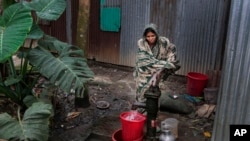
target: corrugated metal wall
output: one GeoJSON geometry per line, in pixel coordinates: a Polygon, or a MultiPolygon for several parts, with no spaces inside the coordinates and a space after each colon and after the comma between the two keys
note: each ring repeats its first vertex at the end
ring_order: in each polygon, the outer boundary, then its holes
{"type": "Polygon", "coordinates": [[[77,21],[79,2],[79,0],[75,0],[71,1],[67,0],[70,2],[70,7],[68,7],[67,11],[66,9],[59,19],[55,21],[47,22],[44,24],[40,24],[40,26],[46,34],[48,34],[55,37],[60,40],[65,42],[75,44],[76,42],[77,21]],[[66,34],[69,34],[72,37],[67,37],[69,36],[66,34]],[[69,12],[67,13],[72,15],[67,15],[66,12],[69,12]],[[69,29],[70,31],[70,33],[68,33],[67,32],[67,31],[69,32],[69,29]],[[67,22],[68,20],[68,24],[67,22]],[[70,28],[68,29],[66,28],[70,28]]]}
{"type": "Polygon", "coordinates": [[[66,31],[66,13],[65,11],[57,21],[52,21],[44,23],[46,24],[42,23],[41,22],[40,26],[45,33],[49,35],[53,36],[62,41],[63,41],[67,42],[66,31]]]}
{"type": "Polygon", "coordinates": [[[216,28],[221,26],[224,17],[226,16],[220,15],[221,10],[225,10],[224,8],[225,2],[221,2],[217,0],[162,0],[151,0],[151,15],[150,20],[158,25],[160,34],[165,36],[169,38],[177,47],[178,58],[182,67],[176,74],[182,74],[184,75],[191,71],[205,73],[209,70],[219,69],[221,68],[215,68],[217,61],[221,62],[221,60],[216,60],[217,54],[219,50],[223,47],[221,41],[220,44],[215,44],[216,38],[220,38],[217,36],[218,32],[223,32],[224,28],[216,28]]]}
{"type": "Polygon", "coordinates": [[[221,87],[219,93],[218,106],[216,112],[216,116],[214,124],[214,128],[212,136],[212,141],[229,141],[230,133],[230,124],[246,124],[250,125],[250,105],[249,101],[250,97],[250,72],[249,74],[250,66],[250,13],[250,0],[232,0],[228,32],[226,45],[225,56],[223,64],[223,71],[221,87]]]}
{"type": "MultiPolygon", "coordinates": [[[[119,64],[120,41],[120,32],[113,32],[101,31],[100,28],[100,0],[91,0],[90,7],[90,15],[89,32],[89,36],[88,49],[87,58],[91,59],[95,59],[96,61],[110,63],[115,64],[119,64]]],[[[102,5],[109,7],[115,6],[117,7],[121,4],[116,0],[103,0],[104,4],[102,5]]]]}
{"type": "Polygon", "coordinates": [[[137,47],[137,41],[142,35],[143,29],[145,25],[145,23],[149,23],[150,7],[150,0],[122,0],[122,14],[121,29],[120,56],[119,61],[120,59],[119,64],[127,66],[134,66],[136,57],[137,47]]]}
{"type": "MultiPolygon", "coordinates": [[[[92,7],[90,18],[92,18],[90,28],[92,36],[90,36],[89,53],[88,58],[94,58],[98,61],[115,64],[134,67],[137,48],[137,40],[142,37],[143,27],[152,21],[158,25],[160,34],[169,38],[177,47],[179,61],[180,60],[182,68],[176,74],[185,75],[190,71],[205,73],[209,70],[220,69],[223,52],[223,33],[226,26],[225,18],[226,20],[225,12],[227,8],[225,7],[227,0],[223,1],[217,0],[140,0],[117,0],[116,3],[121,5],[122,16],[121,21],[121,33],[113,33],[101,32],[99,29],[99,12],[98,10],[100,1],[94,0],[91,3],[92,7]]],[[[114,0],[101,0],[109,4],[114,3],[114,0]]]]}
{"type": "MultiPolygon", "coordinates": [[[[158,26],[158,31],[160,35],[165,36],[172,42],[174,42],[175,39],[174,38],[176,33],[175,32],[176,27],[178,27],[177,25],[181,23],[181,21],[183,21],[181,16],[178,17],[176,16],[181,14],[181,12],[185,13],[186,12],[181,10],[183,10],[183,7],[179,6],[182,4],[181,1],[171,0],[151,0],[151,10],[150,21],[157,24],[158,26]]],[[[184,6],[185,7],[186,3],[184,6]]]]}

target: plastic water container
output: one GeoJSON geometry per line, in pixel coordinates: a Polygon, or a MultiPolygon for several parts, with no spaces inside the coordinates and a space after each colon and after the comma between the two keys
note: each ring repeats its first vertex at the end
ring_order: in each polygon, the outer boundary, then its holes
{"type": "Polygon", "coordinates": [[[204,88],[204,99],[207,104],[217,104],[218,90],[218,88],[214,87],[207,87],[209,88],[204,88]]]}
{"type": "Polygon", "coordinates": [[[203,93],[203,91],[206,86],[208,80],[208,76],[204,74],[195,72],[189,72],[187,75],[187,91],[189,95],[194,96],[201,96],[203,93]]]}
{"type": "MultiPolygon", "coordinates": [[[[120,130],[116,130],[112,135],[112,141],[123,141],[122,136],[122,129],[118,129],[120,130]]],[[[143,141],[143,137],[145,136],[141,136],[141,137],[135,140],[132,141],[143,141]]]]}
{"type": "Polygon", "coordinates": [[[159,137],[159,141],[175,141],[175,138],[172,134],[170,130],[165,130],[163,131],[162,131],[161,135],[159,137]]]}
{"type": "Polygon", "coordinates": [[[120,118],[122,126],[122,137],[123,141],[132,141],[140,139],[142,136],[143,138],[143,130],[146,119],[146,117],[138,112],[136,111],[127,111],[129,112],[124,112],[120,114],[120,118]]]}
{"type": "Polygon", "coordinates": [[[161,131],[163,131],[170,130],[172,134],[175,138],[178,138],[178,127],[179,121],[177,119],[173,118],[168,118],[164,120],[161,122],[161,131]]]}

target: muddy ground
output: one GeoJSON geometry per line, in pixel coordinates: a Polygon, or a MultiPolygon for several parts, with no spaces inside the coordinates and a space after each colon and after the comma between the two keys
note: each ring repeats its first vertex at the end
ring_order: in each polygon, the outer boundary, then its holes
{"type": "MultiPolygon", "coordinates": [[[[95,74],[95,77],[93,81],[89,82],[88,87],[88,92],[89,96],[82,99],[82,102],[77,101],[77,106],[69,111],[73,113],[77,113],[77,115],[67,119],[67,120],[60,118],[55,118],[54,127],[51,128],[50,141],[108,141],[112,140],[112,134],[117,130],[121,129],[121,125],[119,115],[123,112],[130,111],[135,99],[135,85],[132,74],[133,72],[133,68],[95,62],[90,61],[89,66],[95,74]],[[108,102],[106,103],[97,103],[100,101],[108,102]]],[[[157,121],[158,126],[160,127],[160,123],[167,118],[175,118],[179,120],[178,129],[178,137],[177,141],[209,141],[212,131],[214,116],[215,112],[210,112],[210,115],[202,116],[197,115],[198,109],[206,103],[202,100],[194,103],[189,101],[187,105],[192,107],[194,111],[187,113],[183,112],[182,109],[173,109],[169,110],[160,108],[158,112],[157,121]]],[[[181,97],[181,96],[186,94],[186,87],[187,81],[185,76],[181,76],[173,75],[168,78],[161,87],[161,97],[170,94],[175,94],[181,97]]],[[[181,101],[172,101],[176,104],[181,101]]],[[[146,132],[144,128],[145,136],[146,132]]]]}
{"type": "MultiPolygon", "coordinates": [[[[83,98],[79,98],[75,101],[75,95],[60,94],[57,98],[58,103],[54,105],[56,108],[55,115],[51,123],[49,141],[112,141],[112,134],[121,128],[120,114],[123,112],[131,111],[131,107],[135,100],[135,85],[132,73],[133,73],[133,68],[114,65],[97,62],[89,61],[89,66],[95,74],[94,79],[88,83],[88,95],[83,98]]],[[[210,107],[211,105],[208,106],[202,98],[198,101],[187,100],[186,93],[187,81],[185,76],[172,75],[160,86],[161,90],[161,95],[159,99],[159,103],[160,107],[158,112],[157,121],[157,125],[160,127],[162,121],[168,118],[175,118],[179,121],[178,128],[178,136],[177,141],[209,141],[212,133],[213,122],[215,114],[215,110],[208,112],[207,107],[210,107]],[[168,96],[175,93],[178,97],[177,99],[172,99],[168,96]],[[201,114],[197,114],[197,111],[202,111],[201,114]]],[[[1,99],[0,104],[0,112],[11,111],[15,111],[15,107],[10,102],[8,105],[8,101],[1,99]]],[[[146,138],[146,126],[143,131],[146,138]]]]}

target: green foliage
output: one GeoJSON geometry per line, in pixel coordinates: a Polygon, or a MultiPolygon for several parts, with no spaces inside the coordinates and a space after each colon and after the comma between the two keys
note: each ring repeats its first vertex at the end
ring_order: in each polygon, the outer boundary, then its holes
{"type": "Polygon", "coordinates": [[[16,0],[2,0],[2,5],[4,10],[5,9],[9,6],[17,2],[14,1],[16,0]]]}
{"type": "Polygon", "coordinates": [[[38,39],[42,38],[44,34],[42,30],[41,30],[37,24],[33,24],[31,29],[30,33],[29,33],[27,38],[32,39],[38,39]]]}
{"type": "Polygon", "coordinates": [[[40,19],[55,20],[64,12],[66,5],[65,0],[33,0],[29,2],[25,1],[12,5],[5,9],[3,14],[0,18],[0,24],[1,28],[0,41],[0,62],[4,62],[7,67],[8,76],[1,78],[0,85],[0,92],[4,93],[14,101],[21,105],[25,96],[32,95],[32,89],[38,78],[30,79],[30,73],[34,68],[38,69],[42,76],[48,78],[50,82],[59,87],[67,92],[72,92],[72,90],[80,93],[81,89],[84,89],[83,85],[93,76],[93,72],[89,68],[84,57],[83,51],[77,47],[60,41],[53,37],[46,36],[37,24],[39,19],[33,18],[32,19],[31,12],[34,11],[40,19]],[[15,67],[12,59],[12,55],[18,53],[20,58],[22,58],[22,62],[19,70],[15,67]],[[22,50],[22,45],[27,38],[31,39],[29,50],[26,48],[22,50]],[[34,39],[38,40],[38,46],[34,48],[31,48],[34,39]],[[29,62],[33,66],[30,70],[29,62]],[[56,55],[50,52],[56,52],[56,55]]]}
{"type": "Polygon", "coordinates": [[[82,50],[77,47],[60,41],[53,37],[45,35],[37,23],[41,19],[50,21],[57,20],[64,11],[66,7],[66,0],[24,0],[17,3],[10,1],[3,0],[2,2],[6,2],[4,8],[6,8],[0,18],[0,65],[7,69],[0,68],[0,93],[4,94],[16,103],[17,103],[22,110],[26,110],[22,118],[20,111],[18,111],[20,117],[16,120],[6,113],[0,115],[0,138],[9,140],[22,141],[34,140],[39,141],[46,141],[48,138],[48,119],[52,114],[51,105],[47,99],[46,104],[42,102],[40,98],[33,94],[32,90],[37,82],[38,78],[42,76],[46,77],[51,83],[67,92],[72,92],[72,90],[79,94],[84,89],[84,85],[94,74],[87,65],[87,61],[82,50]],[[21,63],[19,68],[15,67],[12,57],[17,54],[21,59],[21,63]],[[30,42],[30,47],[24,47],[23,45],[28,38],[30,42]],[[38,41],[38,47],[32,47],[34,41],[38,41]],[[34,75],[32,74],[33,70],[38,70],[38,74],[34,75]]]}
{"type": "Polygon", "coordinates": [[[0,62],[6,61],[6,60],[18,50],[23,43],[32,25],[32,19],[30,10],[24,7],[21,3],[17,3],[17,4],[12,5],[5,9],[3,14],[0,18],[0,62]]]}
{"type": "Polygon", "coordinates": [[[36,11],[37,16],[41,18],[41,19],[48,20],[56,20],[60,17],[64,10],[65,10],[66,6],[65,0],[33,0],[30,2],[25,2],[24,0],[23,4],[27,7],[35,11],[36,11]]]}
{"type": "Polygon", "coordinates": [[[35,103],[25,111],[24,115],[22,119],[21,120],[20,116],[18,120],[12,118],[8,113],[0,114],[0,138],[3,139],[20,141],[22,140],[43,141],[47,141],[48,139],[48,131],[49,119],[51,115],[52,107],[50,104],[45,104],[41,102],[36,102],[38,103],[35,103]]]}
{"type": "Polygon", "coordinates": [[[84,55],[83,51],[79,48],[75,46],[70,45],[55,39],[51,38],[47,38],[43,40],[39,40],[38,45],[39,46],[31,50],[28,56],[28,60],[29,59],[31,64],[38,68],[39,72],[44,76],[50,80],[50,82],[61,88],[68,93],[71,92],[71,89],[75,90],[83,88],[83,86],[93,75],[93,73],[89,68],[84,57],[84,55]],[[57,56],[52,55],[50,51],[46,49],[48,49],[48,47],[53,47],[55,52],[59,52],[57,56]]]}

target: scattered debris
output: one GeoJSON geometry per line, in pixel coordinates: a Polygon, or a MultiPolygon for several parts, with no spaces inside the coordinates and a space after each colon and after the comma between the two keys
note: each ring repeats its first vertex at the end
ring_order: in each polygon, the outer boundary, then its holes
{"type": "Polygon", "coordinates": [[[105,109],[109,108],[110,104],[106,101],[97,101],[96,103],[96,107],[100,109],[105,109]]]}
{"type": "MultiPolygon", "coordinates": [[[[90,106],[85,108],[81,107],[75,108],[75,102],[74,95],[55,90],[56,94],[53,98],[53,102],[56,108],[52,123],[50,129],[50,134],[49,141],[74,140],[80,140],[84,141],[91,134],[110,136],[115,130],[120,128],[119,114],[122,112],[131,110],[132,105],[135,99],[135,85],[132,74],[132,71],[122,71],[107,67],[101,67],[97,65],[93,65],[91,68],[95,73],[96,79],[88,83],[90,106]],[[102,101],[106,101],[103,104],[102,101]],[[68,121],[65,121],[66,117],[68,121]]],[[[157,119],[160,121],[166,118],[172,117],[177,119],[181,122],[178,126],[179,131],[178,140],[190,141],[191,140],[204,141],[211,136],[213,126],[213,122],[216,110],[214,105],[208,105],[208,107],[204,106],[204,102],[203,97],[191,97],[190,95],[186,95],[186,77],[172,75],[162,85],[162,92],[160,100],[159,98],[160,109],[157,119]],[[203,106],[206,107],[203,114],[198,114],[203,106]],[[173,114],[170,110],[175,111],[173,114]]],[[[2,103],[2,98],[0,98],[0,112],[14,112],[10,115],[16,114],[16,106],[10,101],[5,101],[8,103],[2,103]]]]}
{"type": "Polygon", "coordinates": [[[196,112],[196,113],[199,117],[203,117],[208,118],[215,109],[216,105],[203,104],[196,112]]]}
{"type": "Polygon", "coordinates": [[[197,104],[201,102],[202,102],[203,97],[202,99],[202,97],[197,97],[191,96],[187,94],[183,94],[183,97],[190,102],[195,103],[193,104],[197,104]]]}
{"type": "Polygon", "coordinates": [[[82,113],[80,112],[72,112],[68,113],[68,114],[66,118],[66,121],[70,121],[69,120],[74,118],[80,115],[82,113]]]}
{"type": "Polygon", "coordinates": [[[211,133],[207,131],[206,130],[203,134],[205,135],[203,136],[210,138],[211,137],[211,133]]]}

